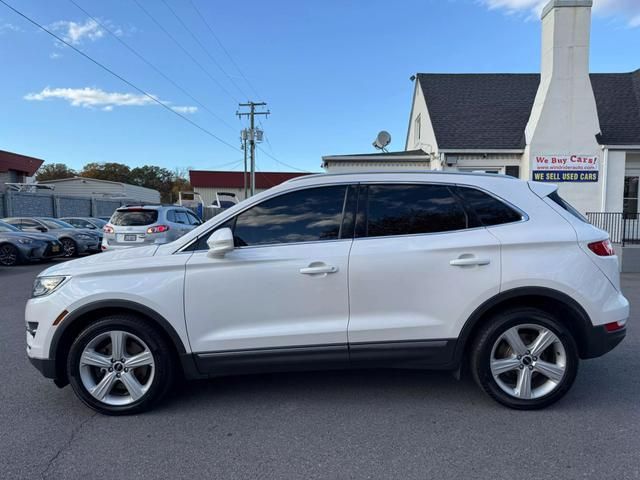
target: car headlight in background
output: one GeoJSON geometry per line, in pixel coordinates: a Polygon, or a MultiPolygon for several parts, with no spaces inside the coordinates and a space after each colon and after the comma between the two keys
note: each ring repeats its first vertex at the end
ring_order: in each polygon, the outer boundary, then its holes
{"type": "Polygon", "coordinates": [[[18,238],[18,243],[23,244],[29,244],[33,243],[34,240],[30,238],[20,238],[19,240],[18,238]]]}
{"type": "Polygon", "coordinates": [[[32,292],[32,297],[40,297],[45,296],[53,292],[63,284],[70,277],[66,276],[42,276],[35,279],[32,292]]]}

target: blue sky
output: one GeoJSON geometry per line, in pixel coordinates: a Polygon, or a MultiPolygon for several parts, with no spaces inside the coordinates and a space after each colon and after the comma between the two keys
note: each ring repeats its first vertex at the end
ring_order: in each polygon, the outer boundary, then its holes
{"type": "MultiPolygon", "coordinates": [[[[273,115],[262,121],[269,142],[261,147],[283,162],[304,170],[318,171],[322,154],[367,153],[378,130],[387,129],[392,135],[391,149],[403,149],[413,86],[408,77],[417,72],[539,72],[540,25],[536,15],[545,0],[360,0],[193,1],[233,59],[229,60],[188,0],[165,0],[206,48],[205,52],[161,0],[137,0],[203,67],[199,67],[131,0],[75,0],[78,4],[225,122],[223,123],[140,60],[68,0],[4,0],[144,90],[230,144],[239,147],[239,130],[247,124],[236,117],[237,101],[266,100],[273,115]]],[[[0,4],[0,149],[31,155],[78,169],[88,162],[120,162],[133,166],[152,164],[168,168],[241,169],[242,152],[220,143],[78,55],[0,4]]],[[[640,68],[640,0],[596,0],[592,32],[591,71],[630,71],[640,68]]],[[[258,151],[258,168],[263,171],[290,170],[258,151]]]]}

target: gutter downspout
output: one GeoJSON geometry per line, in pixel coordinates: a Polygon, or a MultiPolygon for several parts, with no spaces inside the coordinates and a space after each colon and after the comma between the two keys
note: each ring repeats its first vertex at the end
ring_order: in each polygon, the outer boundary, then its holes
{"type": "Polygon", "coordinates": [[[604,154],[603,155],[603,164],[602,168],[603,172],[602,180],[603,184],[602,189],[601,212],[606,212],[607,189],[608,175],[607,176],[608,170],[608,166],[609,148],[603,147],[604,154]]]}

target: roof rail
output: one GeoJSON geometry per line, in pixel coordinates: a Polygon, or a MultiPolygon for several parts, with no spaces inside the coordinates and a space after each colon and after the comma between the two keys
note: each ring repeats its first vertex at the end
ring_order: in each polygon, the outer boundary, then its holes
{"type": "Polygon", "coordinates": [[[322,173],[306,175],[290,179],[282,183],[289,183],[317,177],[331,177],[355,175],[366,175],[379,174],[383,175],[388,174],[405,174],[442,175],[476,176],[485,176],[499,178],[516,179],[516,177],[503,174],[480,172],[467,172],[432,170],[376,170],[370,171],[367,170],[363,171],[358,171],[331,173],[322,173]]]}

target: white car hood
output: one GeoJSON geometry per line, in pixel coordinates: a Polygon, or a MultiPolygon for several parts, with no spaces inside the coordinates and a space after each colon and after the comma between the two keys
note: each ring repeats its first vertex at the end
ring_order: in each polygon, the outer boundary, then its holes
{"type": "Polygon", "coordinates": [[[43,271],[40,275],[73,275],[75,271],[98,270],[110,270],[119,269],[123,263],[129,265],[138,259],[155,256],[154,255],[159,247],[155,245],[144,246],[105,252],[100,253],[70,261],[59,263],[43,271]]]}

